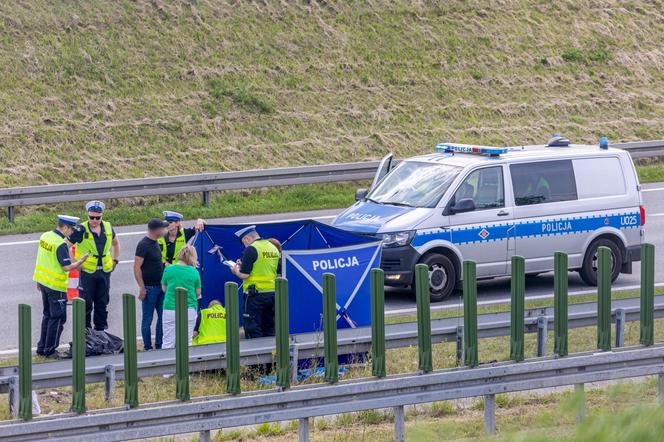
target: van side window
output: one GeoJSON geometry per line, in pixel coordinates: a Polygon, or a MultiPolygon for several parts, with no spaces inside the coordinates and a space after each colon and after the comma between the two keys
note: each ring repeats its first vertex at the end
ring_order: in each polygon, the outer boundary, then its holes
{"type": "Polygon", "coordinates": [[[475,204],[476,210],[504,207],[504,188],[502,167],[489,167],[473,171],[463,182],[457,190],[454,198],[456,203],[462,199],[471,198],[475,204]]]}
{"type": "Polygon", "coordinates": [[[573,200],[577,200],[577,190],[572,160],[556,160],[516,164],[510,165],[510,169],[516,205],[520,206],[573,200]]]}

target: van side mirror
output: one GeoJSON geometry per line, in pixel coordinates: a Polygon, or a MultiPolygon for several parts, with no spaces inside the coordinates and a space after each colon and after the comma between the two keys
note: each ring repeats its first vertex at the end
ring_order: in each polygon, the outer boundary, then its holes
{"type": "Polygon", "coordinates": [[[357,201],[361,201],[365,199],[367,194],[368,194],[368,190],[365,188],[358,188],[355,193],[355,200],[357,201]]]}
{"type": "Polygon", "coordinates": [[[464,198],[455,203],[450,209],[450,214],[454,214],[468,212],[473,211],[476,209],[474,201],[472,198],[464,198]]]}

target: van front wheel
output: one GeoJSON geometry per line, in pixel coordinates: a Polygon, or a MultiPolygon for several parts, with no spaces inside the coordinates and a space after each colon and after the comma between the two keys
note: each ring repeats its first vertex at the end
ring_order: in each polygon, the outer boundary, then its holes
{"type": "Polygon", "coordinates": [[[419,263],[427,264],[429,271],[429,290],[431,302],[438,302],[443,300],[451,294],[456,284],[456,272],[453,264],[449,258],[443,255],[432,253],[424,256],[419,263]]]}
{"type": "Polygon", "coordinates": [[[590,286],[597,286],[598,248],[602,246],[609,248],[612,253],[611,265],[612,267],[611,282],[615,281],[619,275],[623,262],[621,249],[614,241],[605,238],[601,238],[592,242],[588,248],[585,254],[583,263],[579,273],[583,281],[590,286]]]}

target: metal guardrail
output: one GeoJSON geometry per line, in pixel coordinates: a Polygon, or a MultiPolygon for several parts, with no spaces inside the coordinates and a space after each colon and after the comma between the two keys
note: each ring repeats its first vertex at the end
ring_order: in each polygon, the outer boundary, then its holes
{"type": "Polygon", "coordinates": [[[13,221],[15,207],[21,206],[100,199],[138,197],[202,192],[204,205],[209,202],[209,192],[217,191],[266,187],[372,179],[379,161],[363,162],[252,170],[233,172],[207,173],[203,174],[105,181],[9,188],[0,189],[0,207],[7,207],[9,219],[13,221]]]}
{"type": "Polygon", "coordinates": [[[654,140],[650,141],[644,141],[621,143],[611,144],[609,147],[627,150],[633,158],[659,157],[664,155],[664,140],[654,140]]]}
{"type": "Polygon", "coordinates": [[[63,415],[53,418],[37,418],[30,422],[15,421],[0,425],[0,439],[8,441],[43,440],[64,441],[83,441],[94,440],[98,442],[149,438],[272,422],[299,419],[308,426],[308,419],[312,417],[393,407],[399,411],[399,419],[395,418],[395,429],[403,430],[403,406],[445,400],[485,396],[485,425],[495,425],[495,394],[564,386],[660,374],[660,392],[664,370],[664,346],[649,347],[571,356],[566,358],[541,358],[518,363],[500,363],[469,369],[451,369],[422,374],[394,375],[379,379],[373,378],[344,381],[333,385],[311,385],[295,387],[286,391],[270,390],[233,396],[229,395],[210,396],[186,402],[172,402],[155,404],[134,410],[114,409],[80,415],[63,415]]]}
{"type": "MultiPolygon", "coordinates": [[[[33,364],[33,385],[35,389],[69,386],[72,381],[72,365],[70,360],[33,364]]],[[[189,347],[189,372],[198,372],[226,368],[226,344],[214,344],[189,347]]],[[[156,376],[175,373],[175,350],[170,349],[138,353],[138,377],[156,376]]],[[[241,364],[248,365],[273,362],[275,346],[274,337],[241,341],[240,354],[241,364]]],[[[370,327],[338,330],[338,355],[345,355],[369,352],[372,340],[370,327]]],[[[94,356],[86,359],[86,383],[104,383],[107,365],[114,366],[116,379],[124,379],[124,364],[123,355],[94,356]]],[[[478,315],[478,337],[483,338],[510,335],[510,311],[478,315]]],[[[386,348],[390,349],[417,346],[417,322],[386,325],[386,348]]],[[[291,335],[291,348],[297,348],[297,358],[301,360],[323,357],[323,335],[315,333],[291,335]]],[[[457,340],[457,327],[463,324],[463,318],[454,317],[431,320],[432,343],[451,342],[457,340]]],[[[596,325],[597,302],[575,304],[569,305],[569,327],[574,328],[596,325]]],[[[528,333],[537,333],[537,318],[543,316],[548,318],[548,328],[552,329],[553,307],[525,310],[525,328],[528,333]]],[[[612,301],[613,317],[617,309],[625,311],[626,321],[639,321],[640,306],[638,297],[612,301]]],[[[18,368],[14,366],[0,367],[0,393],[8,392],[10,378],[18,375],[18,368]]],[[[664,317],[664,295],[655,296],[655,318],[664,317]]]]}
{"type": "MultiPolygon", "coordinates": [[[[205,206],[209,201],[209,192],[216,191],[291,185],[348,181],[369,179],[373,178],[379,161],[363,162],[267,169],[174,176],[105,181],[9,188],[0,189],[0,207],[8,207],[7,213],[11,223],[15,218],[15,207],[22,206],[78,201],[93,199],[123,198],[190,193],[202,193],[205,206]]],[[[628,150],[633,158],[664,156],[664,140],[612,144],[611,147],[628,150]]]]}

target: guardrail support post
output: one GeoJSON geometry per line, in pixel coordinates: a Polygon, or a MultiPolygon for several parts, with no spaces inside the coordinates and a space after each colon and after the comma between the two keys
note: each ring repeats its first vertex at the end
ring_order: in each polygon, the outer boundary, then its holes
{"type": "Polygon", "coordinates": [[[7,209],[7,214],[9,223],[14,223],[15,221],[15,207],[13,206],[8,206],[7,209]]]}
{"type": "Polygon", "coordinates": [[[299,442],[309,442],[309,418],[300,418],[298,421],[298,438],[299,442]]]}
{"type": "Polygon", "coordinates": [[[203,191],[202,194],[202,203],[204,207],[208,207],[210,203],[210,192],[208,191],[203,191]]]}
{"type": "Polygon", "coordinates": [[[17,395],[13,398],[19,400],[14,402],[15,410],[20,418],[27,420],[32,420],[32,376],[31,321],[31,307],[26,304],[19,304],[19,351],[18,366],[19,370],[18,387],[17,395]]]}
{"type": "Polygon", "coordinates": [[[457,326],[456,331],[456,366],[462,365],[464,357],[464,333],[463,326],[457,326]]]}
{"type": "Polygon", "coordinates": [[[395,442],[405,442],[406,438],[405,437],[405,419],[404,406],[397,406],[393,408],[394,412],[394,434],[395,432],[394,438],[395,442]]]}
{"type": "Polygon", "coordinates": [[[640,343],[645,346],[650,346],[654,344],[654,300],[655,268],[655,249],[654,245],[645,243],[641,247],[641,277],[640,300],[640,343]]]}
{"type": "Polygon", "coordinates": [[[139,404],[138,381],[137,356],[136,321],[136,315],[135,298],[132,294],[125,293],[122,298],[123,300],[123,313],[124,361],[124,403],[131,408],[136,408],[139,404]]]}
{"type": "Polygon", "coordinates": [[[291,376],[290,369],[289,338],[289,323],[288,300],[288,281],[283,278],[277,278],[275,288],[275,321],[277,376],[276,385],[282,389],[286,389],[290,387],[291,376]]]}
{"type": "Polygon", "coordinates": [[[323,273],[323,312],[324,334],[324,349],[325,381],[329,383],[334,383],[338,382],[338,364],[337,341],[337,333],[336,286],[335,275],[331,273],[323,273]]]}
{"type": "Polygon", "coordinates": [[[299,344],[293,343],[290,348],[291,358],[291,383],[295,385],[298,381],[298,377],[299,349],[299,344]]]}
{"type": "Polygon", "coordinates": [[[576,399],[578,402],[577,419],[577,423],[580,423],[585,417],[585,399],[584,384],[580,383],[575,385],[575,391],[576,399]]]}
{"type": "Polygon", "coordinates": [[[211,442],[211,437],[210,430],[203,430],[199,432],[199,442],[211,442]]]}
{"type": "Polygon", "coordinates": [[[496,430],[495,417],[495,394],[488,394],[484,396],[484,408],[485,432],[489,435],[495,435],[496,430]]]}
{"type": "Polygon", "coordinates": [[[511,325],[510,358],[515,361],[519,362],[524,360],[524,343],[525,339],[524,320],[525,288],[525,259],[520,256],[513,256],[511,262],[512,275],[511,276],[511,325]]]}
{"type": "Polygon", "coordinates": [[[189,352],[188,323],[187,290],[178,287],[175,291],[175,298],[176,303],[175,307],[176,325],[175,350],[176,356],[176,398],[182,401],[186,401],[190,399],[189,386],[189,352]]]}
{"type": "Polygon", "coordinates": [[[417,264],[415,270],[416,297],[417,309],[418,349],[419,359],[418,368],[423,373],[427,373],[432,371],[432,354],[431,331],[430,306],[429,277],[428,265],[424,264],[417,264]]]}
{"type": "Polygon", "coordinates": [[[116,371],[113,365],[110,364],[105,366],[104,372],[105,376],[105,402],[111,403],[114,399],[115,388],[116,382],[116,371]]]}
{"type": "Polygon", "coordinates": [[[19,376],[11,376],[9,379],[8,405],[11,418],[15,419],[19,417],[19,404],[21,400],[20,395],[20,380],[19,376]]]}
{"type": "Polygon", "coordinates": [[[546,356],[547,350],[548,322],[546,316],[539,316],[537,319],[537,356],[540,357],[546,356]]]}
{"type": "Polygon", "coordinates": [[[598,293],[597,335],[597,349],[605,351],[611,351],[611,280],[612,254],[610,249],[606,247],[599,247],[597,253],[597,271],[598,293]]]}
{"type": "Polygon", "coordinates": [[[385,322],[384,299],[384,273],[382,269],[378,268],[371,269],[371,299],[372,303],[371,318],[372,340],[371,346],[372,364],[372,375],[378,377],[386,377],[385,344],[385,322]]]}
{"type": "Polygon", "coordinates": [[[85,340],[86,336],[85,325],[85,301],[81,298],[75,298],[72,302],[73,310],[72,369],[72,405],[71,410],[76,413],[85,413],[86,409],[85,400],[85,389],[86,385],[85,368],[86,345],[85,340]]]}
{"type": "Polygon", "coordinates": [[[616,328],[615,343],[615,347],[624,347],[624,340],[625,318],[625,313],[624,309],[620,308],[616,310],[616,328]]]}
{"type": "Polygon", "coordinates": [[[660,373],[658,376],[658,399],[660,403],[660,404],[664,404],[664,373],[660,373]]]}
{"type": "Polygon", "coordinates": [[[554,353],[559,357],[564,357],[568,355],[568,257],[566,253],[560,252],[555,252],[554,257],[554,353]]]}
{"type": "Polygon", "coordinates": [[[463,287],[464,309],[464,364],[473,368],[478,365],[478,350],[477,319],[477,295],[476,272],[476,262],[467,260],[463,262],[463,287]]]}
{"type": "Polygon", "coordinates": [[[227,382],[226,391],[230,394],[237,394],[241,393],[240,380],[239,321],[239,304],[238,285],[234,282],[226,282],[225,287],[226,317],[226,331],[227,341],[226,339],[227,382]]]}

